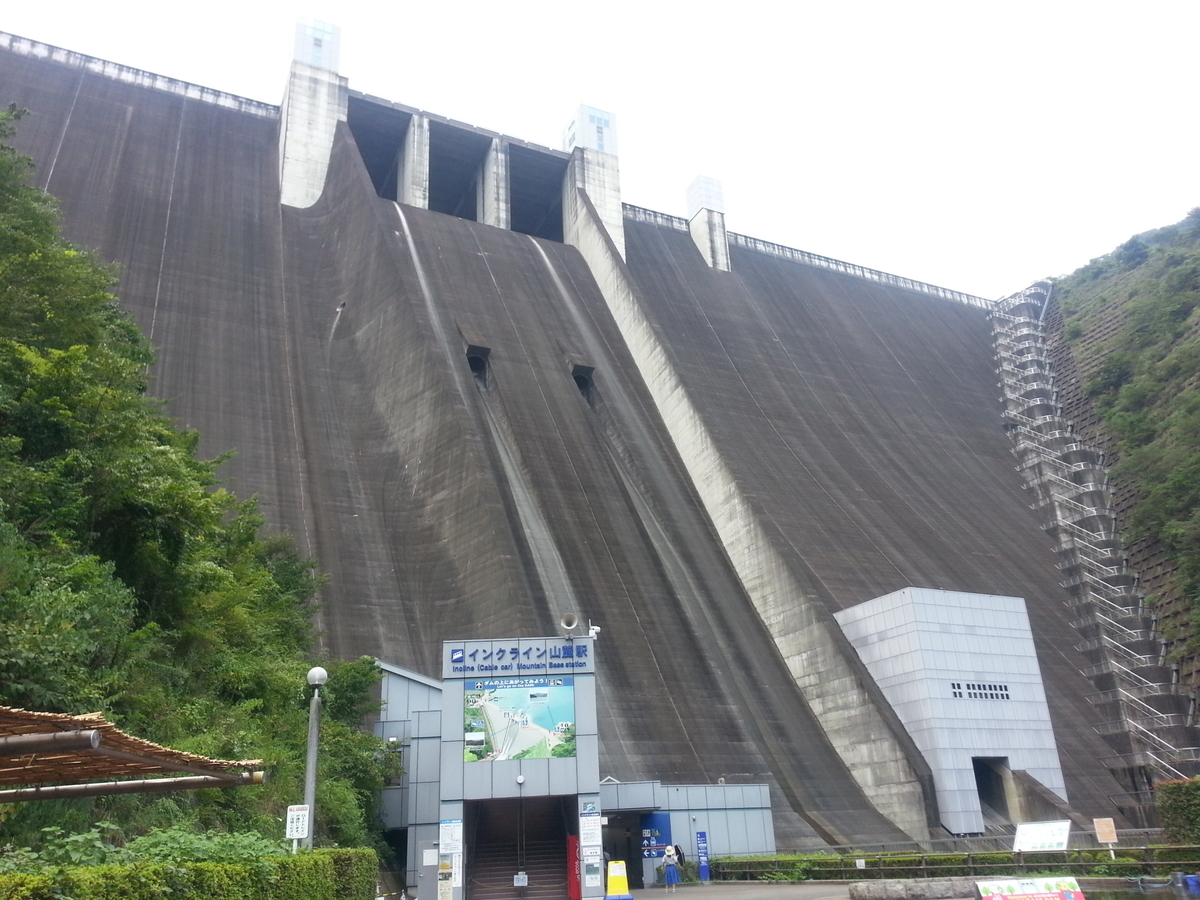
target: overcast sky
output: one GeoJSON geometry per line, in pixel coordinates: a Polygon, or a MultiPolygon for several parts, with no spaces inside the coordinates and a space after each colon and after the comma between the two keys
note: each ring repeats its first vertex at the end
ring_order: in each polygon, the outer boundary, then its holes
{"type": "Polygon", "coordinates": [[[581,101],[616,114],[624,201],[682,216],[686,186],[699,173],[722,181],[730,230],[992,298],[1015,292],[1036,279],[1071,271],[1139,232],[1178,221],[1200,203],[1196,62],[1200,12],[1198,0],[953,2],[847,0],[715,3],[615,0],[599,3],[532,0],[377,3],[312,0],[211,0],[201,3],[59,1],[5,5],[0,30],[274,104],[282,97],[297,17],[314,17],[342,27],[341,70],[352,88],[554,148],[581,101]]]}

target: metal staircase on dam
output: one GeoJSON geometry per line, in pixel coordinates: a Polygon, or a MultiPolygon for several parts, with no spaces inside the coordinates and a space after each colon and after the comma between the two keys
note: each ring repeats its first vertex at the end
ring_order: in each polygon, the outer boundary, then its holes
{"type": "Polygon", "coordinates": [[[1063,419],[1043,333],[1043,316],[1052,288],[1043,282],[996,303],[990,313],[1003,398],[1005,423],[1034,507],[1043,513],[1045,530],[1055,539],[1060,568],[1076,617],[1072,623],[1082,638],[1076,646],[1090,661],[1084,672],[1098,689],[1088,700],[1108,714],[1108,720],[1096,728],[1119,752],[1103,761],[1131,787],[1129,796],[1112,798],[1122,807],[1136,807],[1148,801],[1147,790],[1155,780],[1187,777],[1200,771],[1200,728],[1196,728],[1195,703],[1179,684],[1177,667],[1168,665],[1153,611],[1147,609],[1137,573],[1130,569],[1118,531],[1102,452],[1078,440],[1071,423],[1063,419]]]}

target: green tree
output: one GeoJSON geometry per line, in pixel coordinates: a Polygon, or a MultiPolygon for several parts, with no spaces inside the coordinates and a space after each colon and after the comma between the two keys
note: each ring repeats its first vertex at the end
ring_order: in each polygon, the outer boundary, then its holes
{"type": "Polygon", "coordinates": [[[1064,334],[1086,371],[1092,372],[1086,387],[1106,425],[1117,440],[1119,460],[1113,471],[1114,478],[1136,488],[1138,498],[1130,519],[1130,537],[1151,536],[1168,549],[1178,567],[1178,587],[1193,610],[1191,635],[1181,634],[1192,653],[1200,649],[1200,382],[1200,212],[1197,208],[1181,223],[1132,238],[1108,257],[1100,258],[1055,285],[1065,320],[1064,334]]]}
{"type": "MultiPolygon", "coordinates": [[[[263,759],[272,776],[265,787],[203,791],[160,798],[132,796],[22,805],[0,821],[0,840],[37,834],[43,824],[83,829],[100,818],[115,823],[130,837],[152,826],[184,825],[232,832],[250,830],[278,838],[285,807],[300,800],[307,716],[304,674],[313,663],[310,615],[318,581],[287,535],[266,535],[254,500],[240,501],[215,483],[219,461],[196,458],[197,434],[178,430],[146,394],[151,348],[115,298],[115,271],[61,238],[54,199],[26,183],[31,163],[6,144],[21,113],[12,107],[0,114],[0,601],[0,704],[63,712],[103,711],[128,732],[220,759],[263,759]]],[[[395,756],[359,727],[380,674],[373,661],[322,661],[331,672],[323,733],[320,839],[357,846],[374,840],[374,794],[393,773],[395,756]]]]}

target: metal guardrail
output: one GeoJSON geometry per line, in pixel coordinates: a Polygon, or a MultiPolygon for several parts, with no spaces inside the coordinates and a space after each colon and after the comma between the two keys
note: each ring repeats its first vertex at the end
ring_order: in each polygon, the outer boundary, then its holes
{"type": "MultiPolygon", "coordinates": [[[[1013,830],[1006,833],[957,837],[934,838],[929,840],[835,845],[819,850],[806,849],[780,850],[773,856],[822,853],[860,858],[864,854],[887,855],[928,855],[933,856],[957,853],[1012,853],[1015,826],[1008,826],[1013,830]]],[[[1144,849],[1162,840],[1161,828],[1131,829],[1119,830],[1117,848],[1144,849]]],[[[1093,831],[1071,830],[1069,850],[1107,849],[1108,845],[1099,843],[1093,831]]],[[[1139,802],[1153,802],[1153,792],[1141,792],[1139,802]]]]}
{"type": "MultiPolygon", "coordinates": [[[[880,271],[732,232],[727,232],[729,244],[743,249],[766,254],[821,268],[840,272],[871,281],[900,287],[987,310],[993,310],[993,301],[976,296],[880,271]]],[[[623,217],[632,220],[685,232],[689,231],[689,223],[687,219],[628,204],[623,202],[623,217]]]]}
{"type": "Polygon", "coordinates": [[[280,107],[250,99],[68,50],[9,33],[0,31],[0,48],[20,55],[42,59],[48,59],[107,78],[208,103],[264,118],[278,118],[280,107]]]}
{"type": "Polygon", "coordinates": [[[1092,726],[1101,735],[1127,735],[1133,742],[1135,752],[1105,759],[1109,767],[1146,766],[1159,778],[1183,777],[1173,762],[1189,761],[1176,756],[1183,752],[1156,732],[1188,725],[1190,716],[1156,710],[1141,699],[1141,695],[1171,695],[1137,672],[1162,665],[1163,659],[1140,652],[1155,635],[1144,623],[1132,629],[1123,622],[1143,612],[1137,573],[1129,569],[1127,560],[1100,544],[1106,534],[1116,539],[1116,522],[1101,453],[1078,443],[1060,408],[1050,415],[1034,416],[1026,414],[1058,399],[1045,345],[1043,316],[1053,288],[1037,284],[1024,292],[999,300],[990,314],[1005,408],[1004,419],[1018,458],[1018,467],[1032,496],[1031,508],[1042,510],[1047,519],[1043,527],[1056,536],[1059,567],[1066,576],[1060,583],[1071,593],[1070,605],[1091,610],[1073,622],[1083,638],[1074,648],[1097,658],[1081,669],[1086,677],[1113,675],[1116,689],[1095,695],[1117,705],[1118,719],[1092,726]],[[1082,485],[1070,477],[1076,471],[1065,455],[1083,451],[1097,459],[1082,485]],[[1049,392],[1050,401],[1027,395],[1049,392]]]}
{"type": "Polygon", "coordinates": [[[670,228],[674,230],[685,232],[689,232],[689,220],[626,203],[622,203],[623,217],[639,222],[670,228]]]}
{"type": "Polygon", "coordinates": [[[728,236],[730,244],[739,248],[775,256],[809,265],[840,272],[879,283],[900,287],[987,310],[993,309],[993,301],[983,298],[902,277],[835,259],[814,254],[755,238],[729,232],[728,236]]]}
{"type": "MultiPolygon", "coordinates": [[[[1200,867],[1200,846],[1154,847],[1117,845],[1118,859],[1110,859],[1105,847],[1099,845],[1061,851],[1014,853],[1009,849],[973,850],[947,853],[926,852],[886,855],[855,848],[845,848],[845,852],[827,858],[805,855],[803,859],[773,857],[756,859],[714,860],[710,863],[715,881],[755,881],[786,880],[790,876],[814,880],[867,880],[965,877],[982,879],[1051,871],[1077,877],[1112,875],[1164,877],[1175,871],[1197,871],[1200,867]]],[[[1011,848],[1012,835],[995,839],[1006,841],[1011,848]]]]}

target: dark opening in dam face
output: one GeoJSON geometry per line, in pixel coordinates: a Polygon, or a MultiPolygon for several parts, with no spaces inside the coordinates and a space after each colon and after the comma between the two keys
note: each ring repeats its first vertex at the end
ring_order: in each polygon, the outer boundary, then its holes
{"type": "Polygon", "coordinates": [[[938,826],[930,767],[834,619],[835,612],[909,586],[1025,598],[1071,807],[1085,814],[1118,815],[1107,796],[1124,790],[1098,760],[1115,753],[1099,736],[1051,547],[1025,497],[1001,423],[986,310],[733,245],[729,273],[708,266],[685,227],[625,217],[623,259],[584,195],[563,188],[580,158],[429,121],[427,209],[403,203],[404,147],[419,111],[352,94],[336,127],[318,200],[306,207],[280,204],[279,109],[112,77],[87,65],[0,50],[2,98],[33,110],[18,143],[38,163],[34,179],[61,198],[67,236],[122,265],[121,298],[158,348],[153,390],[182,424],[199,429],[206,456],[236,450],[221,475],[241,495],[257,494],[271,527],[290,530],[330,577],[319,615],[326,650],[342,658],[369,654],[436,678],[444,639],[553,634],[565,612],[604,626],[597,645],[601,772],[620,780],[768,782],[780,847],[909,839],[938,826]],[[489,226],[487,164],[503,154],[509,227],[489,226]]]}

